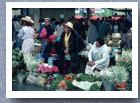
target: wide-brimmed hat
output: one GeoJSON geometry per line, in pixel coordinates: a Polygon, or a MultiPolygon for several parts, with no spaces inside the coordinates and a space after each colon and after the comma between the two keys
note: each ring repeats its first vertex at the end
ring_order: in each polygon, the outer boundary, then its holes
{"type": "Polygon", "coordinates": [[[73,25],[71,22],[68,22],[64,25],[67,26],[73,30],[74,30],[73,25]]]}
{"type": "Polygon", "coordinates": [[[20,19],[28,22],[34,24],[34,21],[30,18],[32,17],[27,16],[20,19]]]}

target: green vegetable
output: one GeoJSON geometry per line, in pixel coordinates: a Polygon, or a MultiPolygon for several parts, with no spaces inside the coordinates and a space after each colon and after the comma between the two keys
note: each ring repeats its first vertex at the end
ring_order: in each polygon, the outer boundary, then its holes
{"type": "Polygon", "coordinates": [[[69,89],[74,89],[74,87],[71,81],[65,80],[65,82],[67,85],[69,89]]]}
{"type": "Polygon", "coordinates": [[[67,75],[71,75],[74,79],[76,79],[76,75],[72,73],[71,73],[67,75]]]}
{"type": "Polygon", "coordinates": [[[90,87],[90,91],[101,91],[98,85],[95,83],[96,84],[92,84],[90,87]]]}
{"type": "Polygon", "coordinates": [[[96,81],[101,81],[101,77],[92,76],[85,74],[86,75],[82,74],[77,78],[80,82],[80,80],[83,81],[95,82],[96,81]]]}
{"type": "Polygon", "coordinates": [[[50,85],[50,88],[53,89],[57,89],[58,88],[58,84],[59,84],[62,79],[63,81],[63,78],[57,78],[57,79],[53,81],[50,85]]]}
{"type": "Polygon", "coordinates": [[[40,39],[34,39],[34,42],[37,43],[41,44],[42,43],[40,39]]]}
{"type": "Polygon", "coordinates": [[[20,51],[20,47],[19,49],[18,47],[14,49],[15,52],[19,52],[20,51]]]}

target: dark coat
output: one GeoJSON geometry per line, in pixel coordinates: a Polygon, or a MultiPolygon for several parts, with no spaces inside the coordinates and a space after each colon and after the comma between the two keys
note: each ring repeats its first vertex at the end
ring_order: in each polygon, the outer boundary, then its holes
{"type": "Polygon", "coordinates": [[[58,54],[58,59],[60,56],[60,50],[59,43],[57,41],[55,45],[54,45],[50,42],[45,48],[43,55],[43,59],[44,57],[45,61],[48,61],[49,53],[50,53],[52,48],[54,47],[56,51],[56,54],[58,54]]]}
{"type": "MultiPolygon", "coordinates": [[[[42,29],[45,28],[47,32],[47,36],[44,38],[47,38],[51,35],[53,34],[53,30],[51,26],[52,25],[47,26],[46,27],[44,23],[42,26],[41,24],[40,31],[41,34],[42,29]]],[[[40,39],[40,33],[36,38],[39,39],[40,39]]]]}
{"type": "MultiPolygon", "coordinates": [[[[78,57],[79,59],[78,54],[78,38],[76,34],[75,33],[74,31],[72,34],[71,32],[71,35],[69,39],[69,43],[68,41],[69,45],[69,51],[71,58],[71,67],[70,68],[74,69],[75,71],[78,65],[78,57]]],[[[65,44],[64,40],[65,36],[65,33],[62,33],[60,41],[60,50],[61,48],[60,53],[60,69],[63,69],[64,62],[65,60],[64,59],[65,53],[64,52],[65,48],[65,44]]]]}
{"type": "Polygon", "coordinates": [[[81,36],[80,34],[79,36],[79,34],[76,30],[75,33],[77,35],[78,39],[78,52],[82,51],[85,47],[86,49],[86,46],[84,42],[84,40],[81,36]]]}
{"type": "Polygon", "coordinates": [[[105,35],[106,37],[109,32],[111,34],[112,33],[110,28],[109,24],[108,24],[105,22],[104,22],[100,25],[99,29],[98,38],[100,38],[104,39],[105,35]]]}

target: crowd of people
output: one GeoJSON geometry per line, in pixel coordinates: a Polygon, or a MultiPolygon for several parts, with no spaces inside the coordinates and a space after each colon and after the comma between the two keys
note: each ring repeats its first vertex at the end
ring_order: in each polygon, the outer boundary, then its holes
{"type": "Polygon", "coordinates": [[[26,64],[26,60],[32,58],[32,52],[34,49],[34,37],[35,33],[39,33],[38,34],[35,39],[40,39],[42,42],[42,48],[40,54],[34,56],[35,59],[44,58],[45,62],[52,66],[54,65],[59,67],[60,71],[62,74],[75,73],[79,67],[79,62],[81,58],[79,55],[81,51],[86,51],[86,42],[92,44],[92,47],[89,52],[87,65],[92,66],[97,65],[95,70],[94,68],[94,71],[100,71],[106,69],[109,64],[109,52],[107,46],[104,41],[104,38],[108,35],[112,35],[112,33],[121,33],[122,35],[120,47],[123,48],[131,48],[131,39],[127,34],[132,26],[132,17],[130,13],[129,12],[126,17],[122,16],[121,19],[116,20],[112,20],[111,17],[104,17],[101,19],[99,18],[96,20],[89,19],[89,20],[81,18],[82,19],[76,19],[72,17],[67,21],[66,22],[63,18],[59,21],[58,21],[54,18],[50,19],[50,18],[39,19],[40,27],[37,31],[33,26],[35,22],[28,16],[21,18],[21,16],[19,16],[15,18],[13,18],[12,27],[12,41],[16,41],[14,47],[14,48],[18,47],[21,48],[25,62],[26,64]],[[23,23],[22,29],[21,26],[21,20],[23,23]]]}

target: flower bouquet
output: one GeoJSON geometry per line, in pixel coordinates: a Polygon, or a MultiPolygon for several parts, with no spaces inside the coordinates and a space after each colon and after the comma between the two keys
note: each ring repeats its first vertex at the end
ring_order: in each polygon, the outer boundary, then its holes
{"type": "Polygon", "coordinates": [[[132,50],[123,50],[122,53],[123,54],[119,57],[117,61],[117,65],[122,66],[128,71],[132,70],[132,50]]]}
{"type": "Polygon", "coordinates": [[[36,69],[37,72],[44,73],[50,73],[50,74],[54,73],[58,73],[59,71],[58,67],[54,66],[49,66],[48,64],[44,64],[41,62],[40,62],[38,67],[36,69]]]}

